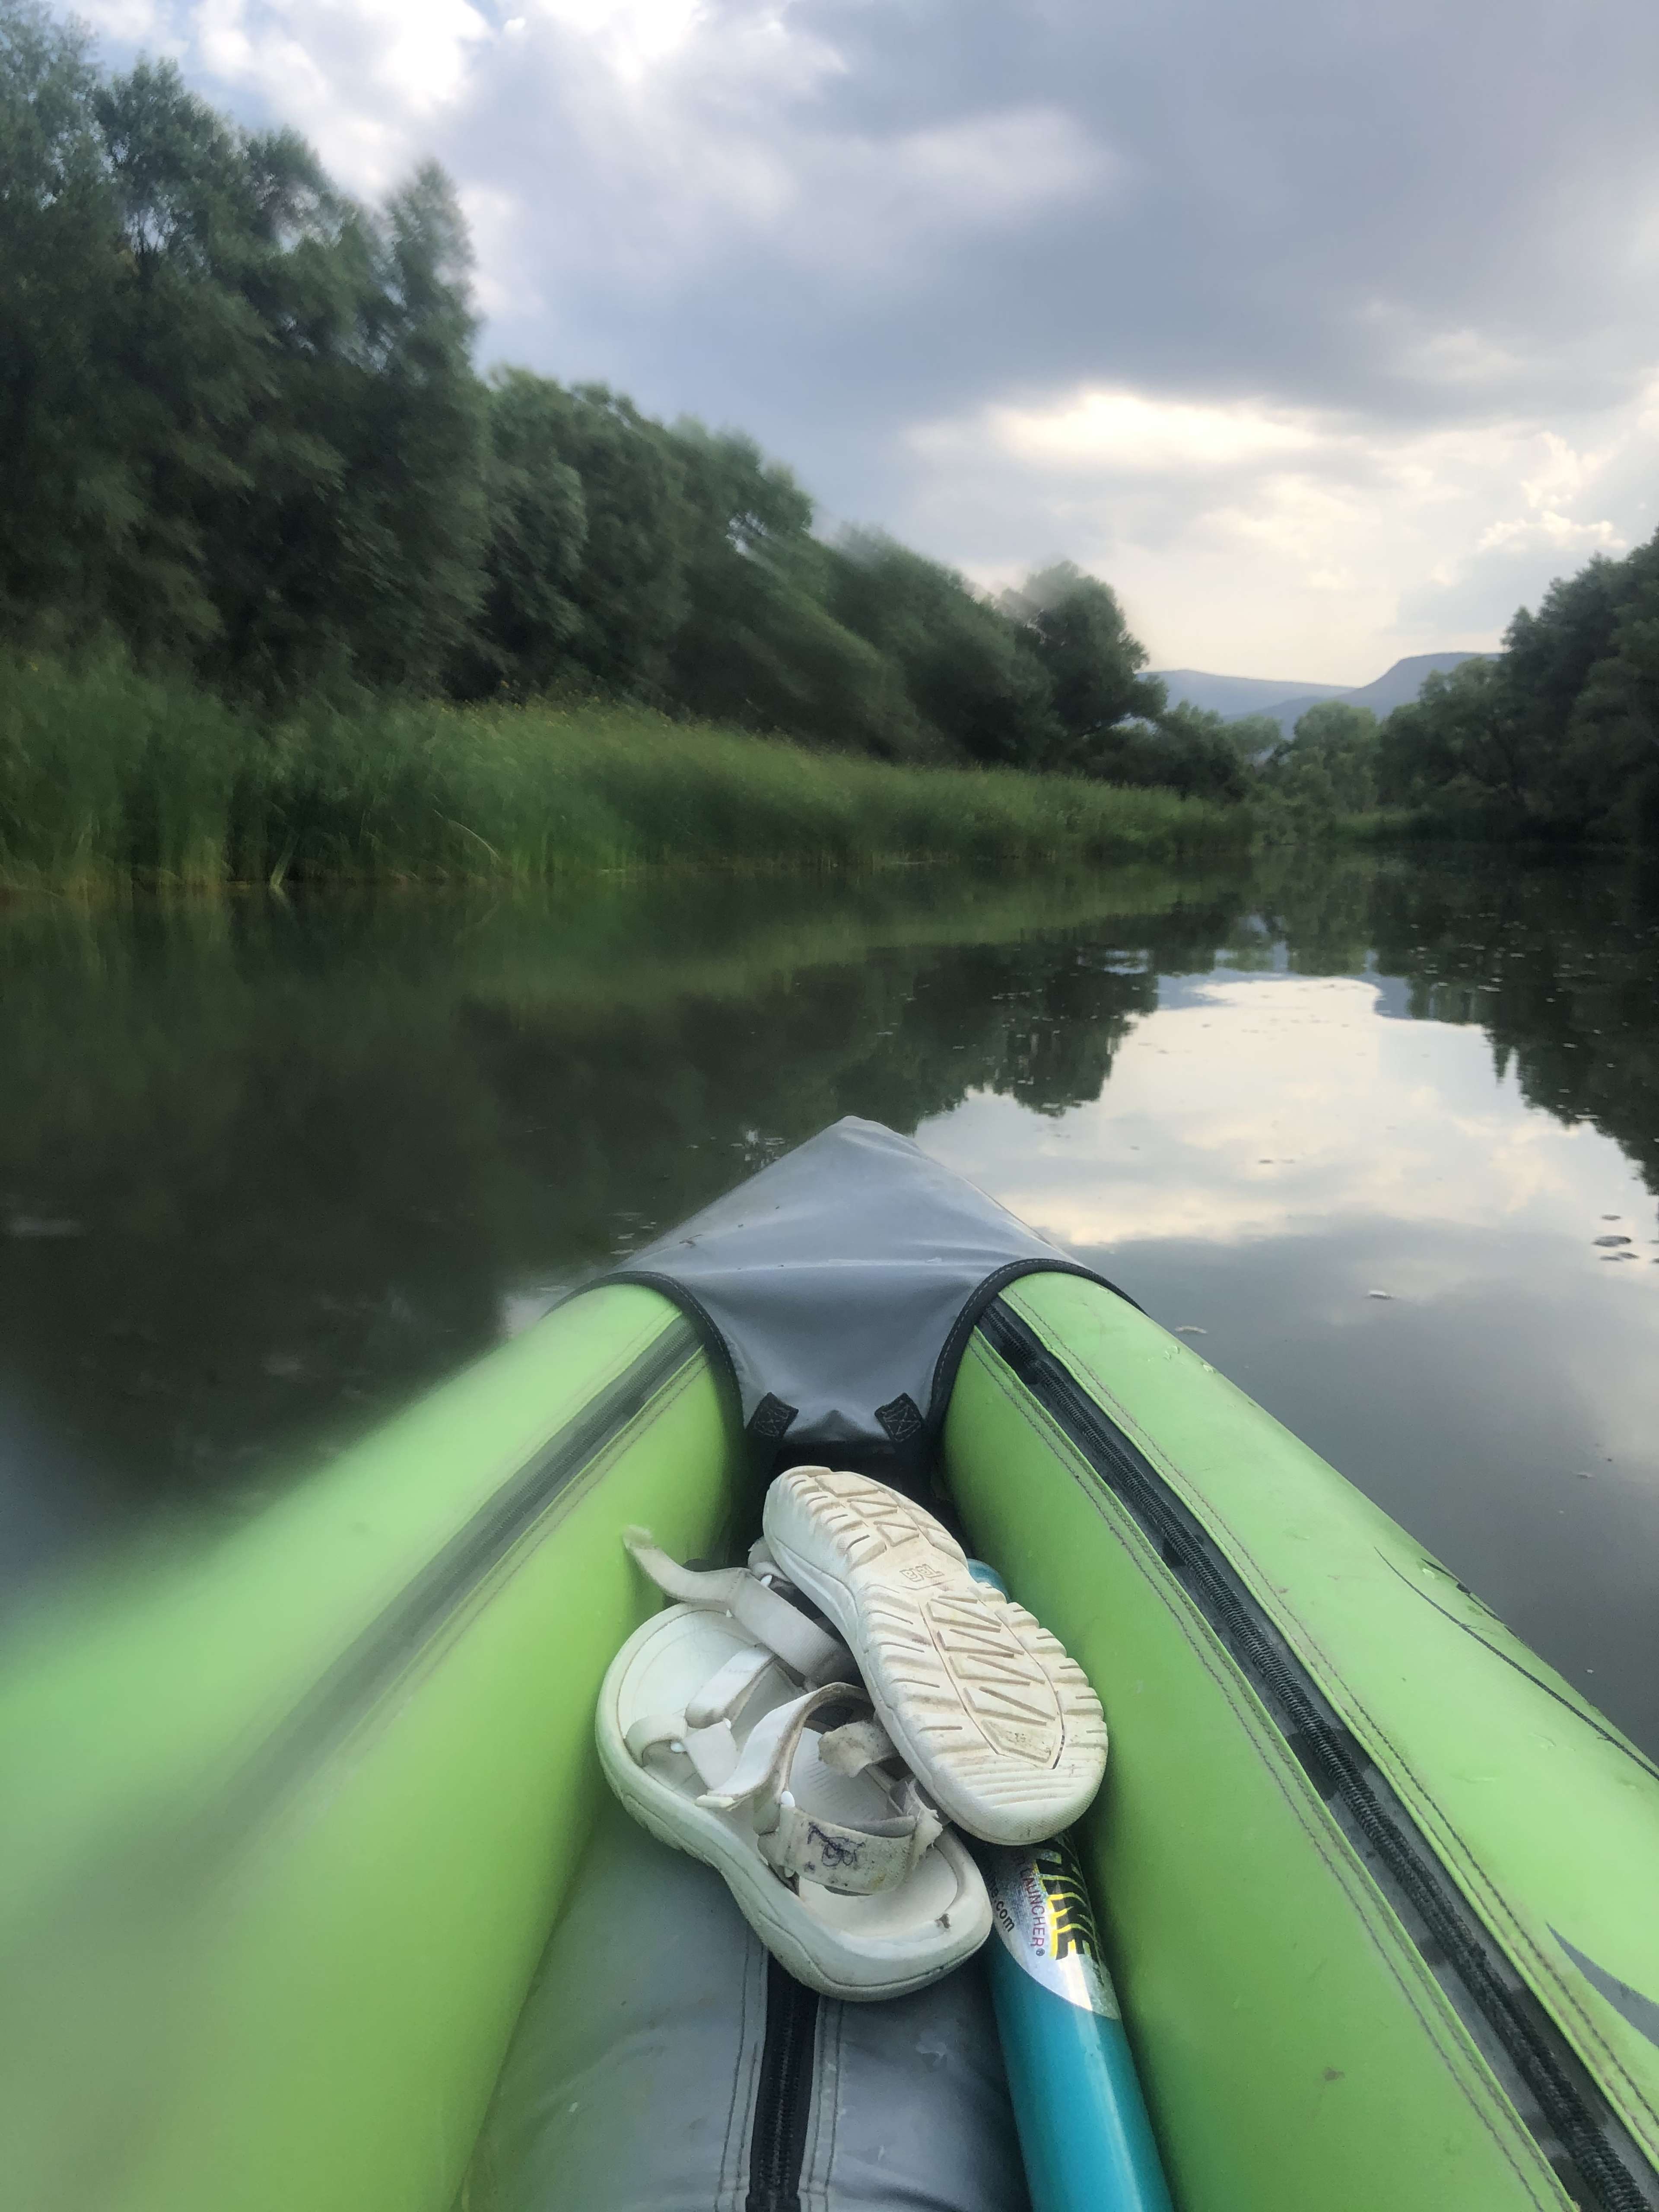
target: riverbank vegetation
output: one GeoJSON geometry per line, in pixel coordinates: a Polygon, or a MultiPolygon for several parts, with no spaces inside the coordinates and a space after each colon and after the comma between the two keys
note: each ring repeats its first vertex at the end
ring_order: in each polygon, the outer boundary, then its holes
{"type": "Polygon", "coordinates": [[[1247,815],[1163,790],[1122,789],[1085,777],[884,763],[711,725],[673,722],[642,705],[596,702],[466,706],[415,699],[363,699],[349,710],[314,702],[282,719],[258,718],[191,684],[144,675],[114,657],[70,668],[0,653],[0,886],[101,891],[133,881],[200,888],[294,880],[526,880],[662,864],[725,867],[857,868],[945,861],[1014,866],[1164,859],[1238,850],[1249,841],[1247,815]]]}

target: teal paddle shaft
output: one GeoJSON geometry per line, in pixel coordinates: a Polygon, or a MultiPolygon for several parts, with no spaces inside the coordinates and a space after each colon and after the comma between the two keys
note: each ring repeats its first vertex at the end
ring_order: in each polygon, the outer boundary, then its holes
{"type": "MultiPolygon", "coordinates": [[[[1170,2201],[1109,1974],[1102,1956],[1086,1882],[1077,1855],[1066,1837],[1023,1848],[987,1847],[981,1855],[992,1903],[995,1934],[986,1949],[993,1997],[1033,2212],[1170,2212],[1170,2201]]],[[[1002,1589],[994,1571],[976,1560],[969,1564],[975,1578],[1002,1589]]]]}

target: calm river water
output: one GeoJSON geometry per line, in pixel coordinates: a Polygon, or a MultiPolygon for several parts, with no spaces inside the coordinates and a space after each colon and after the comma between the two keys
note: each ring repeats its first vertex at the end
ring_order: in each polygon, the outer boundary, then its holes
{"type": "Polygon", "coordinates": [[[0,912],[0,1558],[11,1592],[103,1545],[167,1542],[179,1527],[251,1511],[320,1454],[539,1311],[553,1295],[844,1112],[902,1128],[1125,1288],[1345,1470],[1649,1749],[1659,1752],[1659,895],[1613,866],[1545,868],[1468,856],[1266,861],[1252,871],[1012,882],[917,875],[858,884],[672,882],[482,902],[422,896],[0,912]]]}

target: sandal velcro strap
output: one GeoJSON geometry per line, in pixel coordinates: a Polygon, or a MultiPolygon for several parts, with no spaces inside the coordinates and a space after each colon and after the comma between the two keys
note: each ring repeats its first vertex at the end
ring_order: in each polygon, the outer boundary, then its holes
{"type": "Polygon", "coordinates": [[[626,1730],[624,1740],[629,1754],[637,1763],[643,1764],[650,1751],[665,1748],[683,1748],[687,1723],[684,1713],[657,1712],[645,1714],[635,1719],[626,1730]]]}
{"type": "Polygon", "coordinates": [[[899,1886],[936,1840],[942,1824],[936,1818],[901,1817],[860,1828],[806,1813],[787,1800],[780,1804],[778,1826],[757,1837],[763,1856],[781,1878],[793,1884],[805,1879],[838,1894],[868,1895],[899,1886]]]}
{"type": "Polygon", "coordinates": [[[688,1703],[685,1719],[694,1727],[706,1727],[731,1718],[739,1709],[766,1670],[775,1664],[775,1655],[768,1648],[752,1646],[733,1654],[688,1703]]]}
{"type": "Polygon", "coordinates": [[[805,1679],[822,1680],[825,1674],[851,1669],[850,1656],[839,1638],[744,1570],[742,1583],[729,1609],[739,1624],[769,1645],[793,1671],[805,1679]]]}
{"type": "MultiPolygon", "coordinates": [[[[856,1826],[805,1811],[796,1804],[787,1784],[803,1733],[810,1719],[829,1707],[870,1705],[866,1692],[850,1684],[836,1683],[821,1686],[766,1714],[752,1730],[738,1761],[722,1785],[698,1800],[704,1807],[726,1813],[748,1802],[761,1853],[779,1877],[792,1883],[805,1879],[839,1894],[866,1895],[902,1884],[942,1832],[942,1821],[907,1774],[895,1816],[856,1826]]],[[[831,1734],[849,1736],[862,1725],[854,1722],[831,1734]]],[[[874,1740],[866,1737],[857,1749],[873,1750],[874,1740]]],[[[860,1771],[870,1759],[842,1771],[860,1771]]]]}
{"type": "Polygon", "coordinates": [[[637,1764],[644,1765],[652,1751],[673,1750],[685,1754],[706,1790],[723,1785],[737,1765],[738,1756],[730,1723],[723,1717],[712,1726],[691,1725],[686,1714],[658,1713],[641,1716],[629,1727],[624,1736],[626,1749],[637,1764]]]}
{"type": "Polygon", "coordinates": [[[850,1670],[851,1661],[841,1640],[744,1567],[700,1571],[682,1566],[654,1544],[647,1531],[632,1528],[623,1532],[623,1544],[642,1570],[671,1599],[703,1609],[726,1611],[803,1679],[819,1679],[837,1668],[850,1670]]]}

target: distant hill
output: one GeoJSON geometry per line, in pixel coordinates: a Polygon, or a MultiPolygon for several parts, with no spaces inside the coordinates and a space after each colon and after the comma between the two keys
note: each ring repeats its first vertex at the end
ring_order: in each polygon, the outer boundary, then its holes
{"type": "Polygon", "coordinates": [[[1276,712],[1288,702],[1341,696],[1342,687],[1226,676],[1187,669],[1152,672],[1165,684],[1171,704],[1184,703],[1232,719],[1255,712],[1276,712]]]}
{"type": "Polygon", "coordinates": [[[1171,703],[1188,703],[1235,720],[1248,714],[1264,714],[1277,721],[1285,734],[1291,734],[1297,719],[1312,704],[1334,698],[1370,709],[1381,720],[1395,708],[1416,698],[1426,677],[1434,671],[1449,671],[1479,654],[1458,652],[1407,656],[1395,662],[1382,677],[1362,687],[1332,686],[1230,677],[1189,670],[1155,672],[1166,686],[1171,703]]]}
{"type": "Polygon", "coordinates": [[[1466,653],[1443,653],[1406,657],[1394,664],[1383,675],[1366,686],[1285,695],[1271,705],[1249,711],[1265,713],[1277,721],[1284,733],[1290,735],[1298,717],[1319,699],[1340,699],[1343,703],[1369,708],[1381,720],[1395,708],[1416,699],[1427,676],[1437,671],[1449,671],[1468,659],[1485,656],[1466,653]]]}

